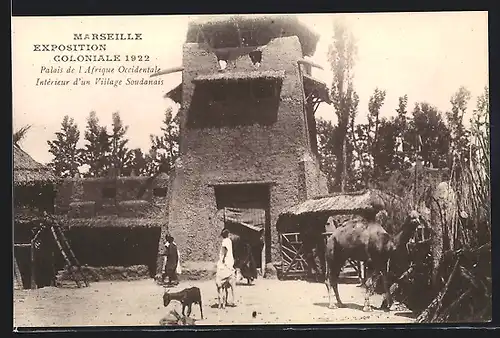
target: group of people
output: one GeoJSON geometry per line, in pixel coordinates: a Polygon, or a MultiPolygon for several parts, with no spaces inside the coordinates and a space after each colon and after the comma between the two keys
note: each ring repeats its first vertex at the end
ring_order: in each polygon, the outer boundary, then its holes
{"type": "MultiPolygon", "coordinates": [[[[165,279],[168,278],[166,285],[173,286],[178,285],[178,274],[180,274],[180,257],[178,249],[173,237],[169,234],[167,234],[163,254],[163,260],[161,278],[161,282],[165,285],[165,279]]],[[[235,261],[234,259],[232,242],[229,236],[229,232],[227,229],[223,229],[221,233],[222,241],[217,264],[216,281],[228,280],[234,284],[236,277],[236,270],[234,266],[235,261]]]]}

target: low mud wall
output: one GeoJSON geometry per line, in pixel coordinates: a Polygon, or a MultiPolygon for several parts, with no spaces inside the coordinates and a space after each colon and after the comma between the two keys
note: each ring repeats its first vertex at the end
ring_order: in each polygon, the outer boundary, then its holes
{"type": "MultiPolygon", "coordinates": [[[[110,266],[100,267],[82,266],[82,272],[89,282],[110,281],[126,281],[144,279],[150,278],[150,272],[148,266],[144,265],[135,265],[127,267],[119,266],[110,266]]],[[[72,279],[70,273],[65,270],[59,272],[56,278],[56,285],[61,287],[62,286],[75,285],[75,283],[72,279]]]]}

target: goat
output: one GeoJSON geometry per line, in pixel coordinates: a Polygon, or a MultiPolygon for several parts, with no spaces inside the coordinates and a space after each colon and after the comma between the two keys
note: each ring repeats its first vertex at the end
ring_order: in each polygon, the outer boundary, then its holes
{"type": "Polygon", "coordinates": [[[193,303],[197,303],[200,308],[201,319],[203,319],[203,312],[202,305],[201,292],[198,287],[191,287],[178,292],[171,292],[165,291],[163,298],[164,307],[167,307],[172,300],[178,300],[182,305],[182,315],[185,316],[185,309],[187,306],[187,317],[189,317],[191,313],[193,303]]]}

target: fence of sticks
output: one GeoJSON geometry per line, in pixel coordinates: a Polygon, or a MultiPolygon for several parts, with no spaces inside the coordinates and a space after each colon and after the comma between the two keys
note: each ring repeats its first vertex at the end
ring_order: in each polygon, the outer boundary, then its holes
{"type": "MultiPolygon", "coordinates": [[[[433,230],[430,252],[432,257],[427,269],[428,279],[427,305],[418,312],[417,323],[467,322],[486,322],[492,319],[492,282],[491,259],[491,201],[489,131],[482,131],[477,128],[473,130],[470,153],[466,156],[455,156],[451,170],[449,181],[441,183],[428,198],[431,211],[431,222],[433,230]]],[[[415,275],[414,265],[405,274],[415,275]]],[[[415,283],[414,288],[420,284],[421,289],[426,287],[425,283],[415,283]]]]}

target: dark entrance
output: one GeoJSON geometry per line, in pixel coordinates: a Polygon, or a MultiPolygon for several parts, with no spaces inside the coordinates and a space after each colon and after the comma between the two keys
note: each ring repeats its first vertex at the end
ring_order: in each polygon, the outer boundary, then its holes
{"type": "MultiPolygon", "coordinates": [[[[270,233],[270,193],[269,184],[242,183],[244,184],[234,184],[218,185],[214,187],[217,206],[217,210],[222,210],[224,216],[224,209],[231,211],[232,208],[240,210],[250,227],[245,227],[244,222],[238,222],[240,231],[238,231],[240,236],[252,242],[252,252],[258,267],[262,268],[262,264],[270,261],[270,244],[271,240],[270,233]],[[257,243],[254,236],[257,232],[251,230],[252,227],[263,227],[263,243],[257,243]]],[[[225,226],[229,228],[238,226],[234,223],[234,218],[228,217],[225,221],[225,226]]]]}

